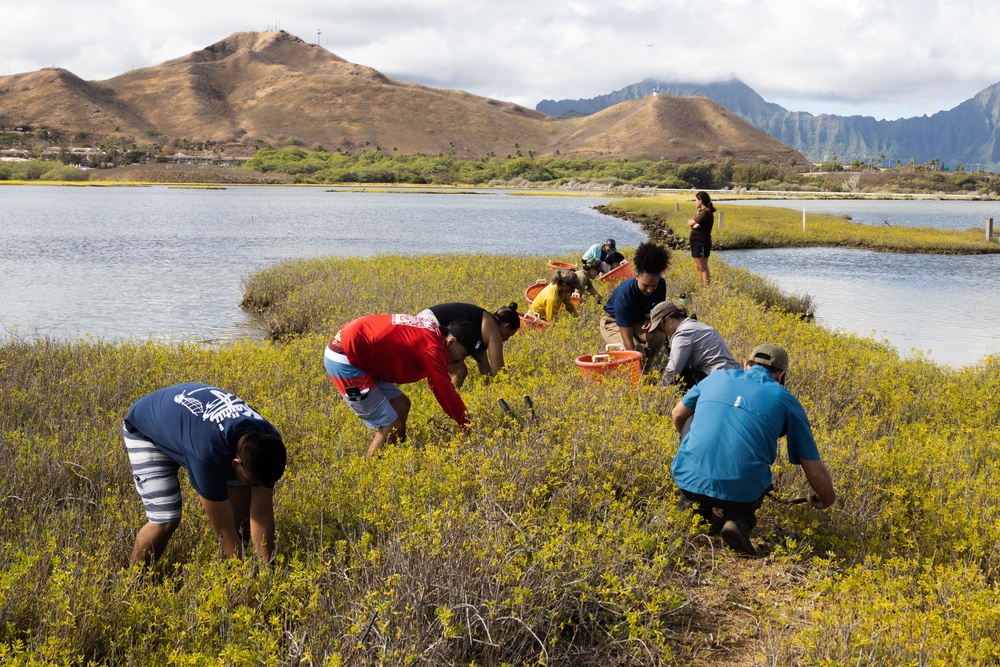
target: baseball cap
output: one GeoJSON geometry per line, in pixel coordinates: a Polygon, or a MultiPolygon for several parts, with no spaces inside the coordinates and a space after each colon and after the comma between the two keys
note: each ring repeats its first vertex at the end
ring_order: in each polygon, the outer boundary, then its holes
{"type": "Polygon", "coordinates": [[[664,301],[655,305],[650,314],[650,320],[648,324],[643,326],[644,330],[652,331],[656,329],[664,318],[669,317],[683,318],[687,317],[685,312],[671,301],[664,301]]]}
{"type": "Polygon", "coordinates": [[[602,263],[600,259],[596,258],[591,258],[583,261],[582,266],[584,270],[596,269],[600,269],[602,263]]]}
{"type": "Polygon", "coordinates": [[[752,353],[749,361],[769,368],[776,371],[787,371],[788,367],[788,357],[786,351],[782,348],[776,345],[770,344],[761,344],[754,349],[752,353]]]}
{"type": "Polygon", "coordinates": [[[607,238],[602,244],[608,246],[608,251],[616,251],[616,241],[612,238],[607,238]]]}
{"type": "Polygon", "coordinates": [[[446,327],[442,327],[442,332],[444,335],[451,334],[465,348],[468,355],[474,355],[484,349],[484,344],[481,337],[481,325],[477,325],[466,320],[454,320],[446,327]]]}

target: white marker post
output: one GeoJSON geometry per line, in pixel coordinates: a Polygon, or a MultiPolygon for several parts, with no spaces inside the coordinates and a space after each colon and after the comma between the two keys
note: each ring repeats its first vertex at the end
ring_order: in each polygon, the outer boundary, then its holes
{"type": "Polygon", "coordinates": [[[804,206],[803,210],[802,223],[802,230],[804,234],[806,231],[806,210],[804,206]]]}

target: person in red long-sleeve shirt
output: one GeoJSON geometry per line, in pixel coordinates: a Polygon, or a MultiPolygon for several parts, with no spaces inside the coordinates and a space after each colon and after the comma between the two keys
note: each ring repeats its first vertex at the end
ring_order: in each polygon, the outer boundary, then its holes
{"type": "Polygon", "coordinates": [[[386,314],[361,317],[342,326],[326,348],[324,360],[327,373],[351,410],[370,428],[377,429],[366,455],[368,461],[385,442],[404,441],[411,402],[397,385],[426,379],[443,410],[466,430],[470,422],[466,406],[452,383],[447,366],[481,350],[482,344],[477,325],[460,320],[452,322],[448,328],[440,327],[428,320],[405,314],[386,314]]]}

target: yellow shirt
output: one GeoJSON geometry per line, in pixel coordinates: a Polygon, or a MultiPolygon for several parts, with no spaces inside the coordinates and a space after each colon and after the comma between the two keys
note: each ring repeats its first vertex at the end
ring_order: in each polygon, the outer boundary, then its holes
{"type": "Polygon", "coordinates": [[[547,321],[554,322],[560,309],[560,305],[564,305],[568,313],[575,313],[575,307],[572,302],[571,294],[563,294],[559,292],[557,284],[550,284],[542,289],[531,304],[530,308],[547,321]]]}

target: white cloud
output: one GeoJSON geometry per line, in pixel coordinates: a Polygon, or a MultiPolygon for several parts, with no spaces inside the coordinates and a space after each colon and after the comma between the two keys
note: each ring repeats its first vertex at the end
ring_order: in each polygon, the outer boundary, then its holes
{"type": "Polygon", "coordinates": [[[176,0],[169,3],[150,0],[38,0],[33,3],[6,2],[0,36],[0,75],[56,65],[87,79],[104,79],[191,53],[237,32],[279,27],[309,42],[318,41],[342,58],[375,68],[390,76],[432,83],[533,106],[542,99],[580,98],[604,94],[652,76],[704,82],[737,76],[768,100],[795,110],[841,113],[837,109],[881,117],[917,115],[950,108],[1000,79],[1000,49],[991,32],[1000,22],[1000,4],[989,0],[884,0],[878,3],[861,0],[513,0],[500,3],[480,0],[346,0],[336,3],[292,0],[280,5],[260,0],[176,0]]]}

